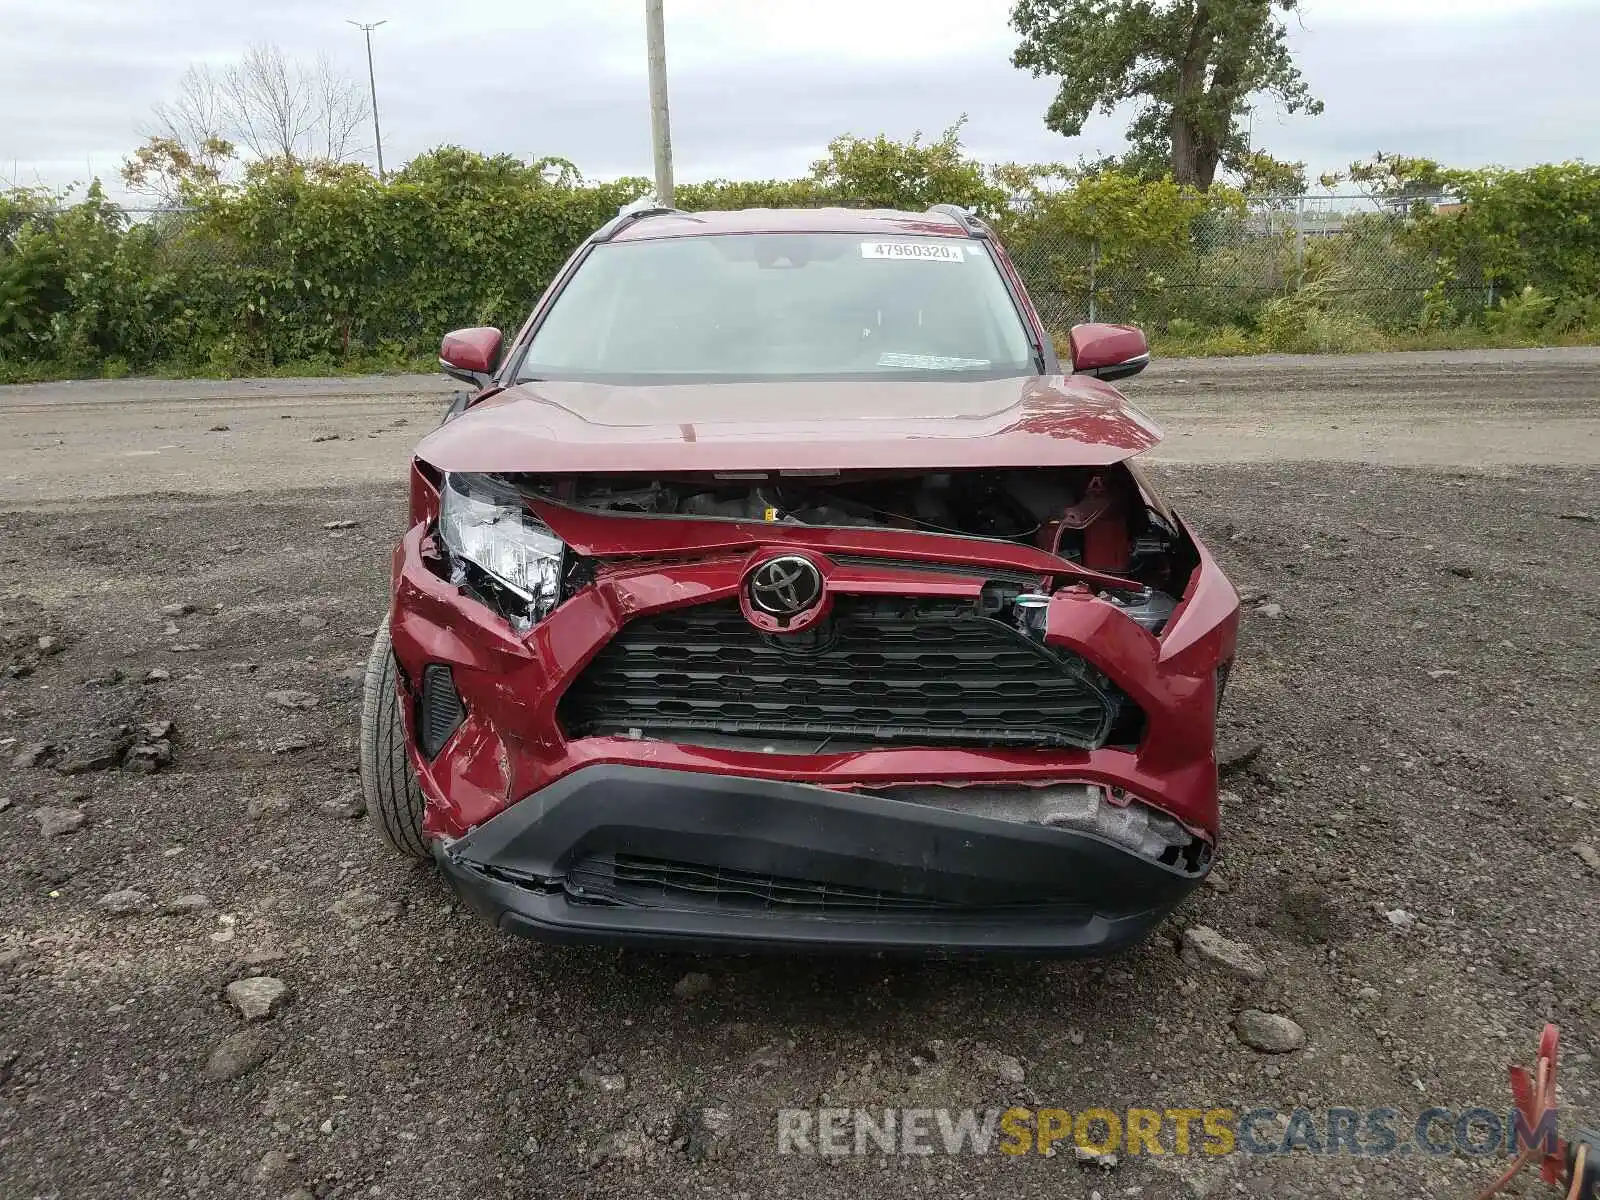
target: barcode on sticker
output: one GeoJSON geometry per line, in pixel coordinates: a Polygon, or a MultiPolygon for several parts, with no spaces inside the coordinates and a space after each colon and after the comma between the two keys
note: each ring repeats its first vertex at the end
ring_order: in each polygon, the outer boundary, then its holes
{"type": "Polygon", "coordinates": [[[964,262],[963,246],[957,242],[871,241],[861,243],[862,257],[868,259],[890,259],[928,261],[964,262]]]}

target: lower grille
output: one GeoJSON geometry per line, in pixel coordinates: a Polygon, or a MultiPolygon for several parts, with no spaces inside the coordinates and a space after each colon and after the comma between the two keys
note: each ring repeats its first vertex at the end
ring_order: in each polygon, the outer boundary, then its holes
{"type": "Polygon", "coordinates": [[[997,912],[1045,912],[1062,917],[1080,911],[1080,906],[1045,897],[1001,905],[973,905],[882,890],[787,878],[722,867],[705,866],[630,855],[590,855],[569,866],[564,888],[574,902],[619,906],[754,914],[863,916],[926,913],[973,916],[997,912]]]}
{"type": "Polygon", "coordinates": [[[464,719],[465,711],[448,666],[434,662],[424,669],[416,717],[418,744],[426,758],[434,758],[464,719]]]}
{"type": "Polygon", "coordinates": [[[972,602],[960,600],[839,596],[826,623],[797,634],[766,634],[750,625],[734,601],[695,606],[637,619],[626,624],[569,688],[559,710],[569,737],[622,734],[690,741],[695,733],[850,742],[1029,748],[1097,748],[1104,744],[1124,704],[1121,695],[1080,658],[1044,647],[1003,621],[984,616],[972,602]]]}

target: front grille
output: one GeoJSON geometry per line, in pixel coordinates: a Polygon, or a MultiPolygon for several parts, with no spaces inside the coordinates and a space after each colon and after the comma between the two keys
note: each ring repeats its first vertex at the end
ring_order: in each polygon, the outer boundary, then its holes
{"type": "Polygon", "coordinates": [[[1078,657],[1047,649],[1003,621],[983,616],[972,602],[963,600],[838,596],[828,621],[798,634],[772,635],[752,627],[732,601],[686,608],[632,620],[604,647],[562,698],[559,714],[570,737],[618,734],[692,741],[694,733],[921,745],[1035,748],[1095,748],[1104,744],[1121,707],[1121,696],[1078,657]]]}
{"type": "Polygon", "coordinates": [[[952,563],[933,563],[871,555],[831,553],[829,559],[839,565],[853,565],[885,569],[985,579],[1009,584],[1029,590],[1036,589],[1046,572],[1032,572],[1018,568],[999,568],[978,564],[952,563]]]}
{"type": "Polygon", "coordinates": [[[972,916],[998,912],[1049,911],[1059,916],[1078,911],[1080,907],[1048,895],[1002,904],[970,904],[885,890],[790,878],[750,871],[677,862],[644,856],[597,854],[577,860],[568,869],[563,888],[572,901],[600,905],[756,914],[833,916],[892,915],[903,913],[935,913],[972,916]]]}

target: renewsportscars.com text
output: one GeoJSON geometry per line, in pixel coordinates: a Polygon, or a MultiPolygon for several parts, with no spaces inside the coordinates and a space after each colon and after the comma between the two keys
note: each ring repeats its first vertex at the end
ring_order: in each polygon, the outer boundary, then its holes
{"type": "Polygon", "coordinates": [[[1332,1107],[1323,1109],[1231,1108],[1019,1108],[784,1109],[777,1112],[777,1152],[826,1156],[968,1154],[1045,1155],[1077,1149],[1096,1155],[1272,1155],[1301,1154],[1362,1156],[1431,1155],[1513,1156],[1529,1145],[1555,1146],[1557,1117],[1552,1111],[1533,1129],[1515,1109],[1503,1114],[1480,1106],[1461,1110],[1430,1108],[1409,1116],[1396,1108],[1332,1107]]]}

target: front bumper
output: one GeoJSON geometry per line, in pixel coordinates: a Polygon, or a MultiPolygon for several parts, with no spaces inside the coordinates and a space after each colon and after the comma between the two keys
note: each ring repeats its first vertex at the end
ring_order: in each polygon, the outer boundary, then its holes
{"type": "MultiPolygon", "coordinates": [[[[1219,668],[1234,655],[1238,597],[1204,550],[1180,606],[1159,640],[1082,588],[1057,591],[1048,607],[1045,642],[1078,655],[1116,682],[1147,717],[1147,731],[1138,744],[1085,750],[901,745],[795,753],[617,736],[570,736],[557,711],[563,693],[629,621],[651,613],[735,597],[750,566],[779,545],[729,549],[694,559],[611,564],[587,587],[524,635],[440,576],[423,506],[413,505],[418,519],[395,553],[391,637],[403,684],[415,701],[418,682],[435,663],[448,669],[466,716],[431,757],[418,752],[414,703],[403,704],[411,762],[426,801],[423,831],[458,890],[502,927],[540,936],[680,946],[723,943],[777,947],[947,948],[1088,954],[1138,940],[1204,875],[1203,865],[1174,868],[1093,835],[864,794],[889,790],[1097,786],[1116,804],[1139,804],[1178,823],[1211,851],[1218,827],[1214,726],[1219,668]],[[571,888],[572,868],[606,856],[635,856],[736,875],[747,892],[764,878],[887,893],[876,912],[784,906],[758,913],[738,904],[602,903],[571,888]]],[[[986,576],[835,565],[828,586],[840,593],[978,597],[986,576]]],[[[831,531],[836,544],[818,550],[813,532],[783,528],[770,535],[816,555],[872,553],[874,532],[831,531]]],[[[951,555],[950,539],[920,538],[930,559],[951,555]]],[[[962,558],[1002,552],[976,545],[959,549],[962,558]]]]}
{"type": "Polygon", "coordinates": [[[1188,867],[1157,862],[1088,833],[975,816],[927,805],[789,782],[622,765],[593,765],[570,773],[458,839],[435,841],[434,854],[457,893],[501,929],[540,939],[613,942],[667,949],[737,948],[1100,954],[1137,942],[1204,877],[1209,863],[1188,867]]]}
{"type": "MultiPolygon", "coordinates": [[[[648,565],[606,576],[523,635],[426,566],[427,529],[420,523],[405,536],[395,555],[391,638],[404,684],[412,693],[430,663],[447,666],[465,707],[466,719],[437,755],[428,759],[416,752],[412,704],[404,704],[413,767],[427,800],[423,831],[428,838],[458,838],[574,771],[599,764],[635,765],[806,783],[832,788],[961,783],[1036,785],[1073,781],[1120,789],[1214,842],[1218,831],[1214,730],[1218,669],[1233,656],[1239,603],[1230,585],[1205,553],[1179,608],[1160,640],[1082,590],[1059,591],[1049,603],[1045,642],[1079,655],[1118,684],[1147,717],[1147,732],[1137,747],[1044,750],[901,746],[808,753],[765,752],[615,736],[569,737],[556,711],[564,691],[630,619],[674,607],[715,602],[737,594],[742,576],[761,551],[710,560],[648,565]]],[[[969,580],[856,567],[851,589],[977,598],[984,578],[980,567],[969,580]]]]}

